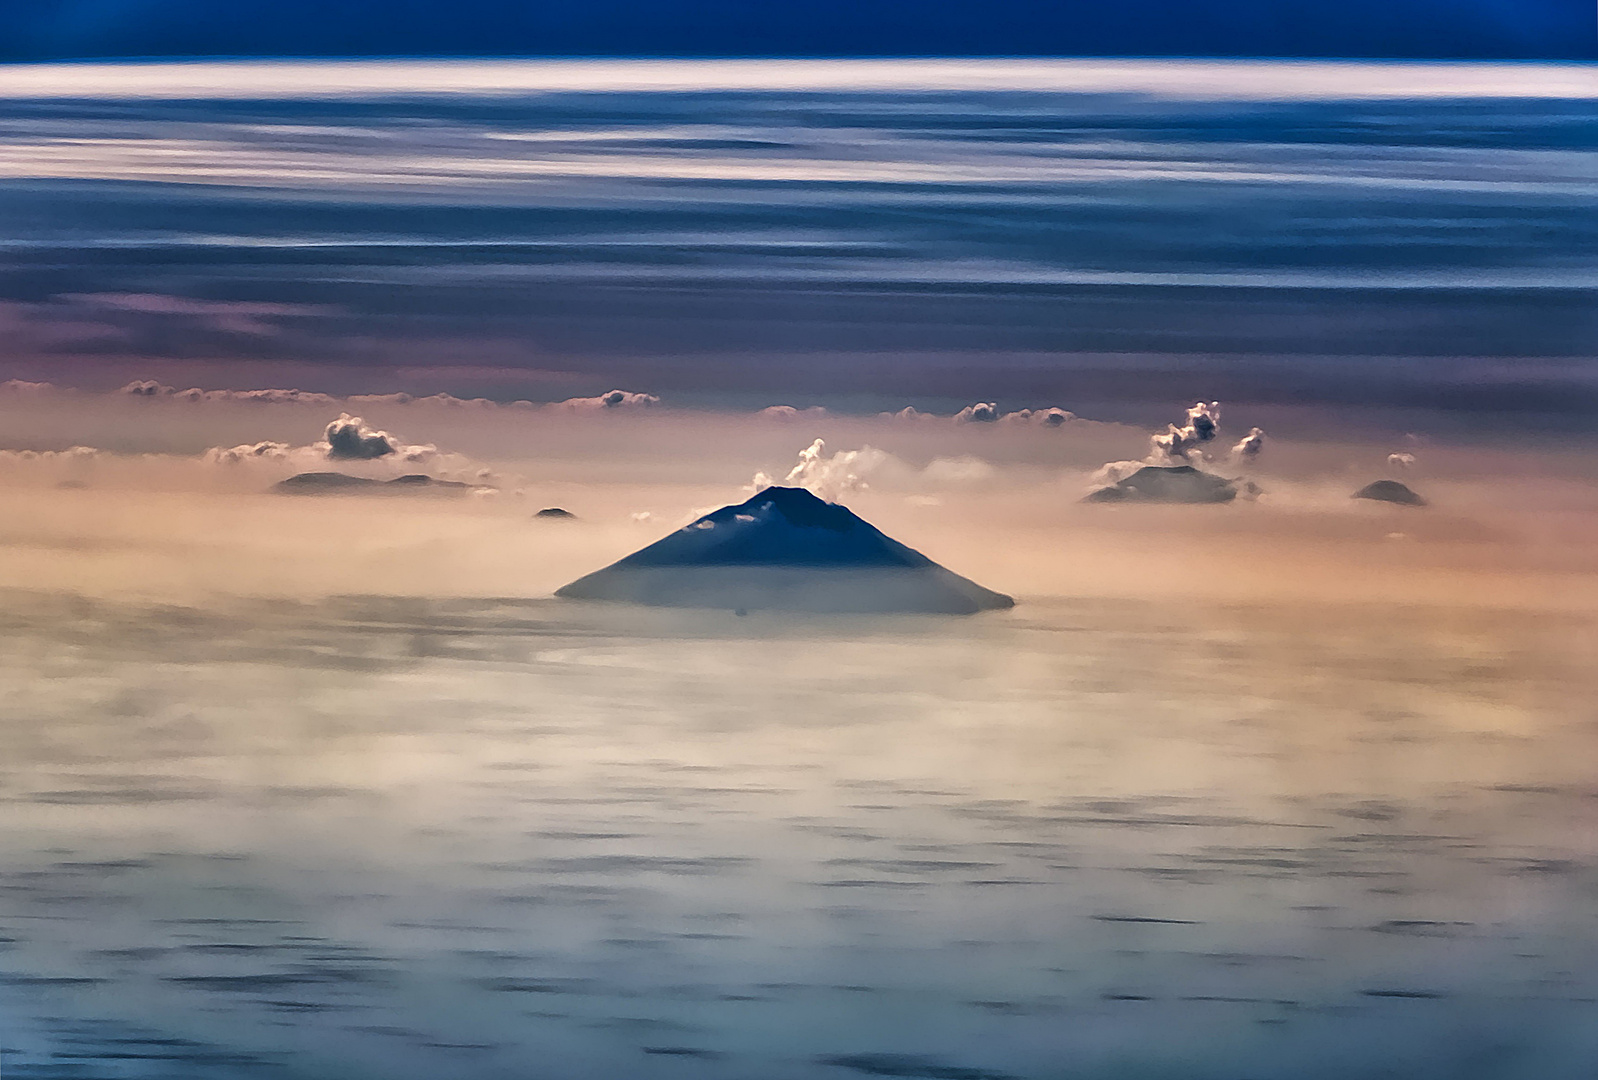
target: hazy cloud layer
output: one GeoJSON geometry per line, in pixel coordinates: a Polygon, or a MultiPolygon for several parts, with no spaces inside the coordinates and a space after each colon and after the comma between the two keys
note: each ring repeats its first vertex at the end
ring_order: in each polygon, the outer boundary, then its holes
{"type": "MultiPolygon", "coordinates": [[[[1149,449],[1148,431],[1077,420],[1044,430],[1033,423],[955,423],[950,412],[928,421],[826,415],[776,421],[752,412],[485,407],[374,400],[357,412],[311,403],[272,404],[13,389],[0,396],[0,484],[13,511],[0,526],[8,582],[98,588],[390,591],[471,588],[487,595],[537,595],[628,552],[701,511],[741,500],[750,473],[765,466],[759,483],[794,483],[844,501],[869,521],[948,566],[1013,593],[1257,596],[1350,588],[1396,596],[1556,597],[1575,603],[1598,540],[1589,455],[1480,450],[1433,442],[1427,451],[1429,512],[1393,522],[1394,508],[1349,498],[1391,450],[1384,437],[1319,445],[1280,435],[1248,464],[1269,497],[1206,515],[1181,507],[1129,507],[1111,514],[1076,501],[1096,464],[1149,449]],[[413,472],[499,490],[496,498],[295,504],[265,494],[287,475],[334,470],[381,481],[413,472]],[[349,527],[370,538],[344,551],[298,542],[359,511],[349,527]],[[390,451],[366,458],[330,458],[329,423],[390,451]],[[536,530],[535,512],[560,505],[579,515],[571,530],[536,530]],[[429,447],[425,462],[404,461],[404,447],[429,447]]],[[[1203,446],[1222,459],[1235,443],[1222,429],[1203,446]]]]}
{"type": "Polygon", "coordinates": [[[118,392],[131,397],[158,398],[192,402],[235,402],[259,404],[293,404],[332,405],[338,400],[329,395],[293,389],[265,389],[243,390],[225,389],[205,390],[195,387],[181,390],[151,379],[133,380],[121,388],[118,392]]]}
{"type": "MultiPolygon", "coordinates": [[[[656,395],[618,390],[591,397],[571,398],[543,405],[527,400],[500,402],[486,398],[462,398],[446,393],[419,396],[402,392],[382,394],[357,394],[342,399],[326,394],[295,389],[272,388],[247,390],[190,388],[181,390],[152,379],[139,379],[122,386],[119,393],[132,397],[194,402],[235,402],[257,404],[346,405],[462,409],[516,409],[561,408],[574,411],[634,409],[658,405],[661,399],[656,395]]],[[[49,389],[51,384],[18,384],[49,389]]]]}
{"type": "Polygon", "coordinates": [[[824,418],[828,415],[828,411],[821,407],[814,406],[802,409],[791,405],[773,405],[760,410],[758,415],[764,419],[780,421],[815,420],[824,418]]]}

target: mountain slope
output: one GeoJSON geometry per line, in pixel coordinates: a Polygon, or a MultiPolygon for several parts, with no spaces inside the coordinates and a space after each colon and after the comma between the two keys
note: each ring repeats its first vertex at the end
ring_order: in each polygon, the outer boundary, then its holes
{"type": "Polygon", "coordinates": [[[607,567],[558,589],[557,597],[639,603],[654,606],[826,612],[908,612],[962,614],[1013,606],[1014,600],[949,571],[918,552],[890,538],[848,510],[799,488],[769,487],[741,504],[724,507],[607,567]]]}
{"type": "Polygon", "coordinates": [[[1200,504],[1230,502],[1238,496],[1237,482],[1186,465],[1178,466],[1147,466],[1113,485],[1096,490],[1082,500],[1089,503],[1138,502],[1200,504]]]}

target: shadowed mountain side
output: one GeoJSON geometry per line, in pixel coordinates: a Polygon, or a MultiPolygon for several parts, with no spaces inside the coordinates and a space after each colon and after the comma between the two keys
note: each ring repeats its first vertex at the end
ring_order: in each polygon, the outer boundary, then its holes
{"type": "Polygon", "coordinates": [[[312,472],[298,474],[277,483],[272,490],[281,494],[313,495],[328,494],[462,494],[472,485],[457,481],[440,480],[423,474],[410,474],[385,481],[333,472],[312,472]]]}
{"type": "Polygon", "coordinates": [[[1185,465],[1171,467],[1147,466],[1113,485],[1096,490],[1081,500],[1090,503],[1145,502],[1195,504],[1231,503],[1238,494],[1237,482],[1185,465]]]}
{"type": "Polygon", "coordinates": [[[983,587],[940,566],[922,554],[890,538],[847,509],[798,488],[771,487],[740,504],[719,509],[647,547],[559,589],[555,595],[563,598],[637,603],[652,606],[835,613],[918,613],[963,614],[1013,607],[1014,599],[983,587]]]}
{"type": "Polygon", "coordinates": [[[1427,506],[1427,500],[1402,483],[1394,480],[1384,479],[1370,483],[1353,494],[1352,498],[1379,501],[1410,506],[1427,506]]]}

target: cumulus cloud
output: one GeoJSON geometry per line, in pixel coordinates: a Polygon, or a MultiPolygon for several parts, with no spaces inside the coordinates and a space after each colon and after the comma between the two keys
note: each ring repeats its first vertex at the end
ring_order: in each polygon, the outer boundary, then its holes
{"type": "Polygon", "coordinates": [[[294,449],[287,443],[268,441],[264,441],[252,444],[242,444],[231,448],[215,447],[208,449],[202,459],[211,464],[234,465],[254,460],[284,461],[290,457],[294,449]]]}
{"type": "Polygon", "coordinates": [[[1388,455],[1387,464],[1390,471],[1402,473],[1412,470],[1416,463],[1415,455],[1405,452],[1396,452],[1388,455]]]}
{"type": "MultiPolygon", "coordinates": [[[[1202,465],[1208,460],[1205,448],[1219,436],[1221,411],[1219,402],[1196,402],[1188,411],[1183,426],[1168,425],[1166,432],[1151,435],[1149,456],[1141,463],[1111,463],[1107,468],[1131,465],[1159,465],[1166,466],[1183,464],[1202,465]]],[[[1255,427],[1231,449],[1229,456],[1235,464],[1256,458],[1263,448],[1265,435],[1260,428],[1255,427]]]]}
{"type": "Polygon", "coordinates": [[[1057,407],[1051,407],[1046,409],[1023,409],[1004,414],[1000,421],[1010,424],[1027,424],[1051,428],[1064,426],[1077,418],[1074,413],[1057,407]]]}
{"type": "Polygon", "coordinates": [[[424,463],[439,454],[435,445],[429,444],[408,445],[387,432],[370,428],[362,418],[342,412],[337,419],[329,423],[325,429],[323,442],[317,445],[329,460],[367,461],[391,457],[407,463],[424,463]]]}
{"type": "Polygon", "coordinates": [[[1216,438],[1219,430],[1220,412],[1219,402],[1198,402],[1187,411],[1186,423],[1181,427],[1169,424],[1165,433],[1154,435],[1151,440],[1151,462],[1162,457],[1165,463],[1191,463],[1196,455],[1202,455],[1202,447],[1216,438]]]}
{"type": "MultiPolygon", "coordinates": [[[[468,460],[457,455],[442,455],[433,444],[411,445],[388,432],[371,428],[361,417],[342,413],[324,427],[322,440],[305,446],[270,440],[225,447],[213,447],[204,452],[201,459],[211,465],[236,466],[252,463],[266,463],[300,469],[314,469],[326,462],[367,463],[389,463],[402,466],[427,465],[449,465],[451,473],[472,467],[468,460]]],[[[466,482],[483,483],[486,472],[469,480],[464,476],[456,477],[466,482]]]]}
{"type": "MultiPolygon", "coordinates": [[[[1094,473],[1090,480],[1092,486],[1117,485],[1147,466],[1166,467],[1187,465],[1199,468],[1212,463],[1205,448],[1217,439],[1220,429],[1220,402],[1200,402],[1188,408],[1183,426],[1167,425],[1166,431],[1153,434],[1150,439],[1150,453],[1142,461],[1114,461],[1107,463],[1094,473]]],[[[1235,466],[1254,460],[1262,452],[1265,436],[1262,429],[1255,427],[1231,448],[1228,459],[1235,466]]],[[[1256,491],[1250,485],[1245,490],[1256,491]]]]}
{"type": "MultiPolygon", "coordinates": [[[[829,501],[836,501],[847,494],[869,488],[866,476],[891,461],[891,456],[870,446],[827,454],[824,440],[816,438],[810,446],[801,451],[796,462],[780,483],[784,486],[802,487],[829,501]]],[[[764,473],[756,475],[754,486],[756,491],[773,485],[764,473]]]]}
{"type": "Polygon", "coordinates": [[[977,402],[962,409],[954,415],[955,423],[992,423],[1000,420],[1000,414],[996,404],[992,402],[977,402]]]}
{"type": "Polygon", "coordinates": [[[330,460],[371,460],[395,454],[401,450],[400,444],[386,432],[369,428],[361,418],[342,412],[339,417],[327,425],[324,434],[324,440],[327,446],[326,455],[330,460]]]}
{"type": "Polygon", "coordinates": [[[918,488],[962,486],[992,481],[999,471],[988,462],[974,456],[940,457],[932,459],[925,468],[919,469],[883,450],[867,445],[854,449],[828,453],[824,440],[817,439],[800,452],[794,466],[779,481],[764,472],[757,473],[746,489],[752,493],[774,485],[802,487],[827,500],[836,502],[852,494],[870,490],[875,486],[888,490],[913,491],[918,488]]]}
{"type": "Polygon", "coordinates": [[[965,407],[949,417],[943,417],[911,407],[906,407],[896,412],[884,412],[877,415],[879,419],[909,422],[951,421],[956,424],[987,424],[1028,425],[1050,428],[1061,427],[1079,418],[1074,413],[1059,407],[1033,409],[1025,408],[1006,413],[1000,411],[996,403],[979,401],[965,407]]]}
{"type": "Polygon", "coordinates": [[[616,389],[594,397],[567,399],[557,404],[563,408],[577,410],[601,410],[650,407],[659,404],[660,398],[652,394],[632,392],[616,389]]]}
{"type": "Polygon", "coordinates": [[[1261,428],[1253,427],[1247,435],[1233,446],[1230,453],[1230,457],[1233,462],[1238,464],[1253,460],[1260,454],[1264,443],[1264,434],[1261,428]]]}

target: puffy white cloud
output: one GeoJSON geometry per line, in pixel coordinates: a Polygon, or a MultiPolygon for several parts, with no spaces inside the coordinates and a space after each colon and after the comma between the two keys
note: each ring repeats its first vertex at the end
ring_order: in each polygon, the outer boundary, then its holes
{"type": "Polygon", "coordinates": [[[326,456],[332,460],[371,460],[399,453],[402,446],[386,432],[369,428],[362,418],[342,412],[337,419],[329,423],[324,432],[324,441],[327,447],[326,456]]]}
{"type": "Polygon", "coordinates": [[[154,380],[135,380],[120,388],[119,393],[139,397],[163,397],[170,396],[176,393],[175,388],[158,382],[154,380]]]}
{"type": "Polygon", "coordinates": [[[1000,414],[996,404],[992,402],[977,402],[960,410],[954,417],[955,423],[992,423],[1000,420],[1000,414]]]}
{"type": "MultiPolygon", "coordinates": [[[[1204,448],[1218,438],[1220,427],[1220,402],[1196,402],[1188,411],[1183,426],[1167,425],[1167,431],[1150,436],[1150,454],[1143,461],[1114,461],[1106,463],[1091,476],[1090,483],[1095,489],[1119,484],[1147,466],[1166,467],[1189,465],[1199,468],[1212,463],[1204,448]]],[[[1256,458],[1262,450],[1265,436],[1261,428],[1255,427],[1231,448],[1228,456],[1232,465],[1240,465],[1256,458]]],[[[1238,493],[1249,499],[1259,492],[1251,483],[1237,486],[1238,493]]]]}
{"type": "Polygon", "coordinates": [[[940,419],[935,414],[924,412],[913,407],[908,406],[896,412],[885,412],[878,414],[879,418],[903,422],[921,422],[934,421],[940,419]]]}
{"type": "Polygon", "coordinates": [[[1207,403],[1198,402],[1188,410],[1186,423],[1181,427],[1169,424],[1166,433],[1154,435],[1151,440],[1151,463],[1156,463],[1156,459],[1166,459],[1166,463],[1193,461],[1195,454],[1202,455],[1202,446],[1215,439],[1219,429],[1220,413],[1219,401],[1207,403]]]}
{"type": "Polygon", "coordinates": [[[1414,468],[1417,459],[1415,455],[1405,452],[1396,452],[1388,455],[1387,460],[1389,470],[1395,472],[1406,472],[1414,468]]]}
{"type": "MultiPolygon", "coordinates": [[[[804,487],[825,500],[834,501],[849,493],[868,488],[866,476],[891,461],[891,456],[870,446],[827,455],[824,440],[816,439],[810,446],[801,451],[795,464],[781,482],[783,486],[804,487]]],[[[766,478],[763,473],[756,476],[756,490],[771,484],[760,482],[766,478]]]]}
{"type": "Polygon", "coordinates": [[[204,452],[202,460],[212,465],[234,466],[255,462],[305,469],[317,467],[327,461],[362,463],[381,462],[399,465],[437,464],[451,466],[451,472],[467,468],[471,463],[457,455],[442,455],[433,444],[410,445],[387,432],[371,428],[361,417],[343,413],[324,427],[323,440],[307,445],[297,445],[271,440],[226,447],[213,447],[204,452]]]}
{"type": "Polygon", "coordinates": [[[942,417],[910,407],[894,412],[884,412],[877,415],[879,419],[908,422],[951,421],[957,424],[980,424],[1001,423],[1015,425],[1026,425],[1050,428],[1061,427],[1079,418],[1074,413],[1059,407],[1033,409],[1025,408],[1005,413],[1000,411],[995,402],[976,402],[963,408],[950,417],[942,417]]]}
{"type": "MultiPolygon", "coordinates": [[[[1166,431],[1151,436],[1149,457],[1142,463],[1111,462],[1105,469],[1117,468],[1130,464],[1164,465],[1189,464],[1201,465],[1207,461],[1205,447],[1217,439],[1220,428],[1220,402],[1196,402],[1188,411],[1183,426],[1168,425],[1166,431]]],[[[1256,427],[1231,448],[1229,456],[1234,463],[1252,460],[1262,451],[1265,432],[1256,427]]]]}
{"type": "Polygon", "coordinates": [[[854,493],[871,490],[875,485],[887,490],[914,491],[919,488],[960,486],[991,481],[999,474],[993,465],[977,457],[967,456],[934,458],[924,469],[919,469],[885,451],[868,445],[828,454],[824,440],[817,439],[800,452],[794,465],[779,482],[764,472],[758,473],[746,490],[757,492],[775,484],[804,488],[829,501],[838,501],[854,493]]]}

